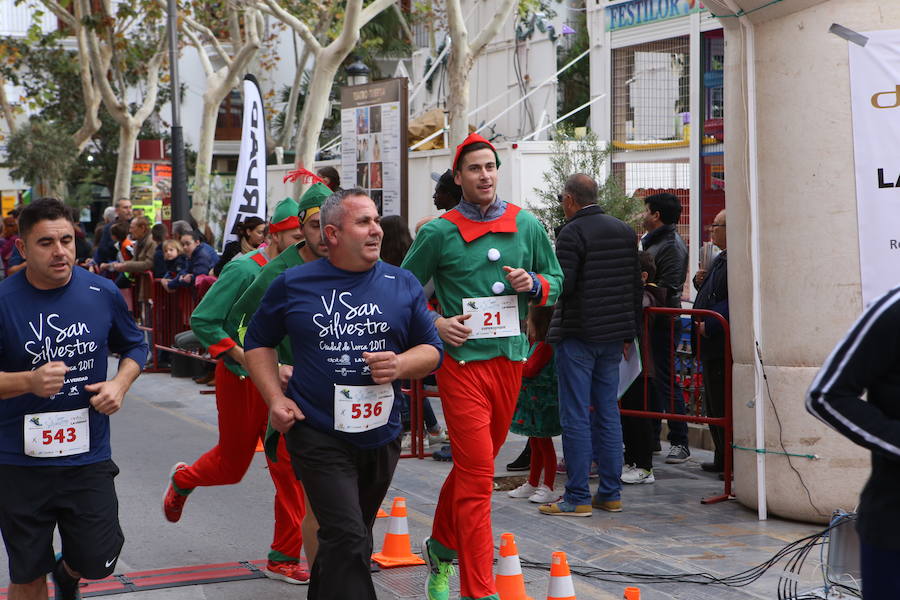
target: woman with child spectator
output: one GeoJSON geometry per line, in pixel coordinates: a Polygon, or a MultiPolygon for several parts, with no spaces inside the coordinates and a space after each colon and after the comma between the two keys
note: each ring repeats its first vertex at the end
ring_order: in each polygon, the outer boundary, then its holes
{"type": "MultiPolygon", "coordinates": [[[[395,266],[400,266],[413,240],[405,220],[399,216],[394,215],[381,218],[381,224],[383,235],[380,256],[382,261],[395,266]]],[[[426,396],[423,400],[423,417],[427,432],[427,445],[438,445],[448,441],[447,435],[439,423],[429,400],[426,396]]],[[[410,413],[409,396],[402,394],[401,417],[406,432],[410,429],[410,413]]],[[[411,437],[407,432],[402,443],[404,451],[411,447],[411,437]]]]}
{"type": "Polygon", "coordinates": [[[180,238],[180,242],[187,257],[187,262],[183,270],[173,279],[162,279],[164,287],[168,290],[174,290],[179,287],[195,285],[198,277],[208,275],[212,270],[219,258],[214,249],[205,242],[201,241],[201,234],[195,230],[184,234],[180,238]]]}

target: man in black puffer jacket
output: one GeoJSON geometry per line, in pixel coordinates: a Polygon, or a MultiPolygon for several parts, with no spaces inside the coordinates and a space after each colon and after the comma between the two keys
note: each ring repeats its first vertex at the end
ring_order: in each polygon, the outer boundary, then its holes
{"type": "MultiPolygon", "coordinates": [[[[642,239],[642,248],[653,256],[657,269],[657,285],[667,291],[667,307],[681,308],[681,294],[687,276],[688,254],[686,245],[675,229],[683,209],[677,197],[669,193],[661,193],[648,196],[644,199],[645,209],[642,218],[644,227],[647,232],[642,239]]],[[[672,383],[671,372],[673,365],[673,334],[676,345],[681,333],[681,319],[664,317],[655,319],[650,335],[657,380],[657,409],[663,412],[670,412],[673,405],[675,414],[685,414],[684,402],[680,385],[672,383]]],[[[690,456],[686,422],[668,420],[670,449],[665,463],[675,464],[685,462],[690,456]]],[[[660,438],[660,422],[655,420],[656,439],[660,438]]]]}
{"type": "Polygon", "coordinates": [[[622,432],[618,406],[618,365],[636,335],[642,300],[642,288],[635,232],[623,222],[606,214],[597,204],[597,185],[588,175],[576,174],[568,179],[560,200],[568,221],[557,237],[557,256],[564,275],[563,287],[553,315],[548,340],[556,345],[556,362],[559,385],[560,421],[563,431],[563,447],[568,475],[565,494],[562,500],[539,508],[545,514],[568,516],[591,516],[593,507],[614,512],[621,511],[622,432]],[[595,452],[599,469],[598,493],[592,499],[588,486],[589,466],[595,452]],[[594,419],[589,415],[593,406],[594,419]]]}

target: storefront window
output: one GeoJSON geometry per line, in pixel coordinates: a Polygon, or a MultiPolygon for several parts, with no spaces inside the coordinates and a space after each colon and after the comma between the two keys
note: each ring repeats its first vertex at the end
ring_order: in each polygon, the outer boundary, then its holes
{"type": "Polygon", "coordinates": [[[689,35],[614,49],[612,53],[613,81],[612,131],[614,143],[622,149],[637,150],[686,145],[689,138],[690,124],[689,103],[690,99],[689,76],[689,35]]]}

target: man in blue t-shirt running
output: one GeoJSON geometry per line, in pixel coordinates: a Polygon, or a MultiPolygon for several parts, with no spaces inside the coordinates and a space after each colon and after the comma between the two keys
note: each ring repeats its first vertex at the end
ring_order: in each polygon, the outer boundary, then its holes
{"type": "Polygon", "coordinates": [[[273,281],[249,325],[244,344],[247,368],[270,410],[270,424],[285,436],[295,472],[303,484],[319,524],[319,548],[311,573],[309,598],[319,600],[343,599],[376,600],[369,564],[372,548],[372,525],[389,486],[400,452],[399,380],[421,378],[436,369],[442,357],[442,345],[429,315],[422,287],[410,272],[379,261],[382,235],[377,207],[363,190],[355,189],[332,194],[321,206],[321,225],[329,256],[287,270],[273,281]],[[287,333],[294,355],[294,372],[284,391],[279,381],[275,347],[287,333]]]}
{"type": "Polygon", "coordinates": [[[26,268],[0,283],[0,483],[0,528],[9,558],[10,600],[47,599],[46,573],[52,573],[58,600],[79,599],[79,578],[100,579],[112,574],[124,541],[118,518],[118,505],[113,481],[119,470],[111,459],[109,416],[119,410],[128,389],[141,371],[149,349],[113,282],[73,266],[75,259],[75,233],[70,210],[57,199],[40,199],[24,208],[19,217],[20,238],[16,246],[26,260],[26,268]],[[117,352],[121,357],[117,374],[107,381],[107,355],[117,352]],[[58,527],[64,554],[57,560],[53,548],[53,534],[58,527]]]}

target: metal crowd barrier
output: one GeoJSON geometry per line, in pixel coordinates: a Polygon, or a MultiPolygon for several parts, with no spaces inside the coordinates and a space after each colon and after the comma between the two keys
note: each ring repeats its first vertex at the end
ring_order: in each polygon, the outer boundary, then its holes
{"type": "Polygon", "coordinates": [[[403,388],[402,392],[408,394],[410,399],[410,430],[411,440],[409,452],[400,455],[400,458],[415,458],[422,459],[431,456],[432,452],[426,452],[424,448],[424,440],[426,435],[423,404],[426,397],[431,398],[439,398],[439,393],[425,390],[421,378],[410,382],[409,388],[403,388]]]}
{"type": "Polygon", "coordinates": [[[166,291],[161,282],[155,279],[151,273],[145,272],[136,277],[135,287],[123,291],[127,303],[129,294],[132,299],[130,307],[140,329],[148,334],[152,351],[151,367],[144,370],[148,372],[165,372],[170,369],[159,365],[159,352],[163,351],[213,363],[217,361],[199,353],[175,347],[175,334],[190,330],[190,315],[210,287],[205,285],[199,289],[195,286],[180,287],[172,292],[166,291]],[[141,286],[150,286],[149,298],[139,302],[141,286]]]}
{"type": "MultiPolygon", "coordinates": [[[[669,343],[670,373],[668,407],[663,407],[663,411],[652,411],[649,398],[648,371],[643,369],[643,410],[620,409],[620,413],[625,416],[704,424],[722,427],[724,434],[723,463],[724,492],[720,495],[702,499],[703,504],[717,503],[729,499],[732,495],[733,454],[732,449],[733,431],[731,379],[732,375],[732,361],[729,323],[721,314],[708,310],[653,307],[644,310],[643,339],[650,339],[650,319],[655,315],[667,315],[674,318],[669,320],[669,343]],[[705,415],[702,390],[702,375],[699,358],[703,343],[702,336],[696,337],[697,347],[689,347],[693,340],[675,339],[675,319],[685,315],[693,321],[700,317],[715,318],[723,328],[725,353],[724,360],[724,415],[720,417],[710,417],[705,415]],[[678,392],[684,394],[685,414],[676,414],[675,396],[678,392]]],[[[642,363],[647,364],[651,346],[645,343],[642,347],[642,363]]]]}
{"type": "MultiPolygon", "coordinates": [[[[644,312],[643,339],[650,339],[650,320],[653,315],[667,315],[671,317],[669,327],[670,391],[667,410],[657,411],[651,409],[648,380],[650,375],[646,368],[638,381],[642,381],[643,393],[643,410],[620,408],[620,414],[624,416],[704,424],[722,427],[724,432],[724,489],[721,495],[700,499],[703,504],[717,503],[732,498],[733,453],[732,448],[733,432],[731,379],[732,365],[730,330],[728,322],[721,314],[709,310],[662,308],[647,308],[644,312]],[[691,348],[690,327],[683,336],[675,337],[675,318],[687,315],[692,321],[700,317],[710,317],[716,319],[724,330],[724,415],[720,417],[710,417],[705,414],[703,387],[703,376],[699,358],[703,342],[701,338],[696,340],[696,347],[691,348]],[[685,403],[685,414],[677,414],[675,407],[675,393],[682,393],[685,403]]],[[[440,392],[426,391],[421,380],[414,380],[402,391],[410,396],[410,423],[411,445],[409,452],[401,454],[400,458],[413,458],[424,459],[432,454],[424,450],[425,429],[423,417],[423,402],[426,397],[439,398],[440,392]]],[[[649,365],[650,345],[645,343],[641,345],[642,364],[649,365]]]]}

